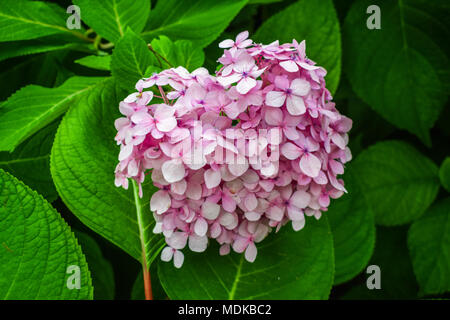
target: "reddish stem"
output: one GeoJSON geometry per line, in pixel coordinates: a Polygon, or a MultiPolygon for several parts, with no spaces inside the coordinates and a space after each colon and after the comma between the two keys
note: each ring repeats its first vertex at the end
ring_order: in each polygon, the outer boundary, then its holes
{"type": "Polygon", "coordinates": [[[153,297],[151,285],[151,278],[149,269],[148,269],[145,257],[145,254],[143,250],[143,260],[142,264],[143,270],[144,290],[145,294],[145,300],[153,300],[153,297]]]}

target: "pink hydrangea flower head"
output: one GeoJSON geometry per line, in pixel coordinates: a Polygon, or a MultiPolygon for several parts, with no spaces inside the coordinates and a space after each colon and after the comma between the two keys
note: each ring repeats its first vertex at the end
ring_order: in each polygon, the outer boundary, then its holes
{"type": "Polygon", "coordinates": [[[178,269],[185,259],[182,250],[205,251],[210,241],[217,241],[220,245],[220,255],[227,255],[231,250],[243,254],[250,263],[257,258],[257,245],[271,232],[276,232],[288,222],[296,232],[305,227],[306,216],[314,216],[317,220],[326,212],[331,200],[339,197],[346,191],[341,178],[345,163],[352,159],[347,143],[352,121],[338,112],[325,83],[326,70],[307,58],[305,42],[257,44],[248,38],[248,32],[244,31],[233,40],[224,40],[219,45],[225,51],[218,61],[223,65],[215,75],[210,75],[204,67],[190,72],[181,66],[161,71],[137,82],[136,89],[121,102],[119,108],[124,117],[117,119],[115,125],[117,132],[115,139],[120,148],[115,175],[115,186],[128,188],[128,179],[134,179],[142,192],[141,185],[150,173],[153,184],[160,189],[152,195],[149,205],[157,224],[152,232],[163,234],[167,245],[161,253],[161,260],[172,261],[178,269]]]}

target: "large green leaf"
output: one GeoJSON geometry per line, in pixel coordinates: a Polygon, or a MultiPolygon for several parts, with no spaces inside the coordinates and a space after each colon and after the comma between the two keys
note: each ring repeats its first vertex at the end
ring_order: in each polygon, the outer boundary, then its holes
{"type": "Polygon", "coordinates": [[[125,89],[129,90],[133,88],[138,80],[144,77],[146,69],[151,65],[157,64],[157,61],[153,54],[149,49],[145,41],[139,36],[134,33],[131,29],[127,29],[123,37],[119,41],[114,49],[111,61],[111,71],[113,76],[117,79],[120,86],[125,89]]]}
{"type": "Polygon", "coordinates": [[[270,43],[276,40],[280,40],[280,43],[291,42],[294,38],[299,42],[306,39],[306,53],[309,58],[325,68],[328,72],[326,78],[327,84],[327,88],[333,93],[337,88],[339,81],[341,69],[341,41],[339,24],[336,13],[331,0],[301,0],[289,6],[285,9],[269,18],[257,31],[254,37],[255,41],[266,43],[270,43]]]}
{"type": "Polygon", "coordinates": [[[202,66],[205,58],[203,50],[199,47],[194,45],[191,41],[185,40],[179,40],[172,42],[167,36],[160,36],[159,39],[154,39],[151,43],[152,48],[162,57],[157,57],[162,68],[166,68],[182,66],[188,70],[191,71],[202,66]]]}
{"type": "Polygon", "coordinates": [[[200,0],[186,0],[182,1],[176,0],[165,0],[157,2],[156,6],[150,15],[142,35],[148,42],[160,35],[165,35],[173,40],[184,39],[193,41],[197,45],[204,47],[214,41],[229,24],[231,21],[246,4],[248,0],[234,0],[222,1],[200,0]]]}
{"type": "Polygon", "coordinates": [[[117,42],[121,36],[123,36],[128,26],[138,34],[144,27],[150,12],[150,0],[74,0],[73,2],[80,7],[82,20],[88,25],[95,30],[98,34],[112,42],[117,42]]]}
{"type": "Polygon", "coordinates": [[[411,225],[408,235],[408,244],[415,274],[419,283],[422,294],[439,294],[450,290],[450,198],[446,198],[432,206],[425,215],[411,225]]]}
{"type": "Polygon", "coordinates": [[[0,61],[10,58],[15,57],[47,52],[67,50],[74,50],[86,52],[90,52],[92,50],[90,45],[86,44],[76,43],[67,43],[67,41],[54,41],[51,37],[47,37],[43,39],[26,40],[22,41],[13,41],[0,43],[0,61]]]}
{"type": "Polygon", "coordinates": [[[142,248],[145,248],[147,267],[151,263],[158,253],[162,243],[161,237],[152,233],[155,222],[149,207],[149,200],[151,195],[155,190],[148,178],[143,186],[144,194],[143,199],[139,199],[136,188],[131,187],[128,191],[114,186],[114,171],[118,162],[117,158],[119,149],[114,140],[115,133],[114,120],[121,116],[118,109],[119,102],[127,94],[117,88],[115,81],[111,78],[106,81],[98,83],[94,89],[77,101],[64,117],[57,132],[51,154],[51,171],[57,190],[65,204],[80,220],[90,228],[121,248],[133,257],[141,262],[142,248]]]}
{"type": "Polygon", "coordinates": [[[12,151],[19,144],[34,133],[49,124],[66,111],[74,100],[90,90],[103,78],[89,77],[72,77],[59,87],[55,88],[49,88],[33,85],[26,86],[15,93],[5,102],[0,107],[0,134],[2,138],[0,141],[0,151],[12,151]]]}
{"type": "Polygon", "coordinates": [[[66,23],[67,16],[63,9],[56,5],[47,2],[22,0],[2,0],[0,8],[0,42],[33,39],[49,35],[57,34],[72,35],[79,37],[83,37],[82,33],[76,30],[71,30],[67,28],[66,23]]]}
{"type": "Polygon", "coordinates": [[[450,70],[448,57],[445,53],[448,47],[447,41],[450,36],[449,28],[443,23],[450,13],[447,0],[430,1],[416,0],[382,1],[360,0],[354,3],[347,16],[344,27],[345,51],[345,69],[356,93],[376,111],[391,123],[416,135],[427,145],[431,145],[429,133],[439,115],[448,94],[450,70]],[[369,30],[366,25],[369,15],[365,14],[367,8],[374,4],[379,5],[381,14],[381,29],[369,30]]]}
{"type": "Polygon", "coordinates": [[[0,240],[2,247],[0,251],[0,299],[91,299],[93,290],[88,266],[76,239],[68,226],[56,211],[45,199],[11,175],[0,169],[0,232],[0,240]],[[80,273],[80,289],[71,288],[67,285],[70,280],[71,273],[66,273],[69,266],[78,266],[80,273]]]}
{"type": "Polygon", "coordinates": [[[111,56],[109,55],[103,56],[91,55],[79,59],[74,62],[89,68],[108,71],[110,70],[111,56]]]}
{"type": "Polygon", "coordinates": [[[450,192],[450,157],[447,157],[442,164],[439,171],[439,175],[442,186],[449,192],[450,192]]]}
{"type": "Polygon", "coordinates": [[[364,198],[374,213],[376,222],[383,225],[398,225],[408,223],[422,215],[435,198],[439,188],[438,168],[434,163],[408,144],[400,141],[387,141],[377,143],[361,153],[354,161],[352,165],[364,198]]]}
{"type": "Polygon", "coordinates": [[[226,256],[219,256],[218,247],[215,242],[206,252],[201,253],[185,252],[185,260],[181,269],[176,269],[172,264],[160,262],[158,266],[158,274],[164,289],[171,299],[327,299],[333,282],[334,267],[333,246],[331,233],[326,217],[322,217],[318,222],[311,218],[307,219],[305,228],[298,232],[294,232],[288,224],[278,234],[272,234],[258,245],[258,254],[256,259],[252,264],[246,261],[243,254],[239,255],[233,252],[226,256]]]}
{"type": "Polygon", "coordinates": [[[50,202],[54,201],[58,196],[50,174],[50,153],[54,137],[58,123],[53,123],[41,130],[18,146],[13,153],[5,152],[0,152],[0,167],[11,173],[32,188],[40,193],[50,202]]]}
{"type": "Polygon", "coordinates": [[[373,273],[364,272],[355,286],[352,287],[348,292],[344,294],[343,299],[371,300],[372,299],[417,299],[418,285],[414,275],[412,266],[407,247],[407,226],[400,227],[377,227],[376,234],[377,238],[373,255],[368,265],[377,265],[380,269],[380,275],[381,289],[368,289],[367,284],[367,280],[373,273]]]}
{"type": "Polygon", "coordinates": [[[345,185],[348,193],[343,195],[340,199],[332,200],[327,215],[333,235],[335,258],[335,273],[334,284],[339,284],[351,279],[363,270],[372,255],[375,243],[375,225],[373,212],[368,205],[360,188],[357,183],[357,179],[349,166],[346,170],[344,177],[345,185]]]}
{"type": "Polygon", "coordinates": [[[85,233],[75,230],[74,231],[75,235],[86,257],[92,277],[92,282],[94,289],[94,300],[113,300],[115,295],[115,286],[113,269],[111,263],[103,257],[102,251],[95,240],[85,233]]]}

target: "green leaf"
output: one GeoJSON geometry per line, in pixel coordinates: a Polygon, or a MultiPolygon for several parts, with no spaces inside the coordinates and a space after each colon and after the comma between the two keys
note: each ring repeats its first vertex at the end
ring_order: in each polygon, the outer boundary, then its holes
{"type": "Polygon", "coordinates": [[[375,3],[371,0],[361,0],[354,3],[347,16],[344,27],[345,49],[345,67],[352,85],[357,94],[376,111],[387,120],[399,128],[407,130],[416,135],[427,145],[431,145],[429,131],[436,121],[448,95],[448,85],[450,77],[449,61],[446,52],[447,40],[450,36],[449,30],[438,17],[443,15],[445,20],[450,13],[446,0],[426,1],[419,0],[377,1],[381,14],[381,29],[368,30],[366,23],[369,17],[366,13],[367,7],[375,3]]]}
{"type": "Polygon", "coordinates": [[[143,186],[144,196],[141,200],[137,195],[137,191],[132,187],[128,190],[116,187],[114,183],[114,171],[118,161],[119,148],[114,139],[117,132],[114,126],[115,119],[121,116],[118,109],[118,105],[126,93],[118,89],[114,79],[110,78],[106,81],[98,83],[95,88],[76,102],[64,117],[56,135],[51,154],[51,172],[58,192],[65,204],[84,224],[110,241],[141,262],[143,246],[145,249],[147,266],[149,266],[160,250],[163,240],[161,236],[153,234],[154,221],[149,204],[151,194],[156,190],[148,178],[143,186]]]}
{"type": "Polygon", "coordinates": [[[271,3],[280,2],[284,0],[249,0],[248,3],[249,4],[267,4],[271,3]]]}
{"type": "Polygon", "coordinates": [[[346,170],[344,177],[345,185],[348,193],[343,195],[340,199],[332,200],[329,209],[326,214],[329,220],[331,229],[333,234],[335,258],[335,274],[334,285],[348,281],[361,272],[368,262],[373,252],[375,241],[375,225],[373,213],[366,202],[350,165],[346,170]]]}
{"type": "Polygon", "coordinates": [[[88,44],[73,43],[69,43],[60,41],[50,41],[48,37],[46,40],[40,39],[32,40],[16,41],[6,42],[0,43],[0,61],[10,58],[15,57],[33,54],[55,51],[70,50],[74,50],[86,52],[91,52],[90,48],[88,44]]]}
{"type": "Polygon", "coordinates": [[[332,237],[326,217],[322,217],[318,222],[311,218],[307,219],[305,228],[298,232],[294,232],[290,225],[286,225],[279,233],[271,235],[258,245],[258,254],[255,262],[251,263],[246,261],[243,254],[232,253],[226,256],[219,256],[218,246],[214,241],[206,252],[201,253],[185,252],[185,260],[181,269],[177,269],[170,263],[160,262],[158,266],[158,275],[163,286],[170,299],[324,299],[328,298],[333,280],[334,264],[332,237]]]}
{"type": "Polygon", "coordinates": [[[377,224],[390,226],[408,223],[416,219],[423,214],[430,204],[434,201],[439,189],[438,168],[434,163],[408,144],[400,141],[387,141],[378,143],[361,152],[352,164],[356,176],[363,195],[369,206],[375,214],[375,220],[377,224]]]}
{"type": "Polygon", "coordinates": [[[368,289],[367,284],[367,280],[373,273],[364,272],[355,286],[350,289],[342,298],[345,299],[369,300],[376,299],[413,299],[417,298],[418,286],[414,275],[412,266],[407,247],[407,227],[402,226],[400,227],[377,227],[376,234],[377,239],[374,252],[369,264],[378,266],[380,270],[381,289],[368,289]]]}
{"type": "Polygon", "coordinates": [[[18,146],[13,153],[4,152],[0,152],[0,167],[6,170],[20,179],[29,186],[43,195],[49,202],[53,202],[58,196],[50,174],[50,153],[54,137],[58,123],[55,122],[41,130],[18,146]]]}
{"type": "Polygon", "coordinates": [[[2,0],[0,8],[0,42],[8,41],[27,40],[55,34],[71,35],[79,37],[83,37],[82,33],[78,31],[68,29],[66,25],[67,16],[63,9],[55,4],[51,4],[47,2],[22,0],[2,0]]]}
{"type": "Polygon", "coordinates": [[[92,69],[104,70],[109,71],[110,69],[111,57],[110,55],[102,56],[91,55],[79,59],[74,62],[92,69]]]}
{"type": "Polygon", "coordinates": [[[149,42],[153,39],[161,35],[165,35],[173,40],[184,39],[193,41],[196,46],[205,47],[217,38],[246,4],[248,0],[234,0],[222,1],[200,0],[186,0],[182,1],[176,0],[166,0],[164,1],[158,1],[155,8],[150,14],[149,18],[142,34],[145,40],[149,42]]]}
{"type": "Polygon", "coordinates": [[[408,244],[415,274],[421,289],[421,294],[438,294],[450,291],[450,196],[432,206],[423,217],[413,223],[410,228],[408,235],[408,244]]]}
{"type": "Polygon", "coordinates": [[[51,205],[41,196],[11,175],[0,169],[0,228],[0,239],[1,243],[0,254],[0,299],[92,299],[92,288],[89,270],[84,256],[70,228],[51,205]],[[80,273],[80,289],[73,288],[69,289],[68,284],[72,273],[66,273],[68,266],[78,266],[80,273]]]}
{"type": "Polygon", "coordinates": [[[15,93],[5,102],[0,107],[0,134],[2,138],[0,141],[0,151],[12,151],[18,145],[37,131],[50,123],[65,112],[73,101],[89,91],[103,78],[87,77],[72,77],[59,87],[55,88],[49,88],[33,85],[26,86],[15,93]]]}
{"type": "Polygon", "coordinates": [[[299,42],[306,39],[306,52],[309,58],[325,68],[328,73],[325,79],[327,83],[327,87],[333,94],[338,86],[341,69],[341,44],[339,24],[336,13],[331,0],[303,0],[295,3],[287,7],[267,20],[262,25],[257,31],[254,37],[255,41],[267,43],[277,40],[281,43],[290,42],[295,39],[299,42]]]}
{"type": "Polygon", "coordinates": [[[111,62],[111,70],[112,74],[118,81],[121,87],[128,90],[134,88],[137,81],[145,76],[145,72],[148,66],[158,64],[153,54],[149,49],[146,43],[142,38],[135,34],[132,30],[128,29],[123,37],[118,42],[113,52],[111,62]]]}
{"type": "Polygon", "coordinates": [[[439,175],[442,186],[449,192],[450,192],[450,157],[447,157],[442,164],[440,168],[439,175]]]}
{"type": "Polygon", "coordinates": [[[88,25],[95,30],[96,33],[110,41],[116,43],[125,33],[127,26],[138,34],[144,27],[150,12],[150,0],[74,0],[73,2],[80,7],[81,15],[82,20],[88,25]]]}
{"type": "Polygon", "coordinates": [[[115,295],[115,286],[113,269],[111,263],[103,257],[101,249],[95,240],[85,233],[75,230],[73,231],[80,245],[88,263],[92,278],[92,282],[94,289],[94,300],[113,300],[115,295]]]}
{"type": "Polygon", "coordinates": [[[187,40],[179,40],[172,42],[167,36],[160,36],[159,39],[152,39],[151,46],[157,53],[161,55],[163,59],[159,59],[162,68],[166,68],[182,66],[188,70],[192,71],[202,66],[205,58],[204,52],[200,47],[194,46],[192,42],[187,40]]]}

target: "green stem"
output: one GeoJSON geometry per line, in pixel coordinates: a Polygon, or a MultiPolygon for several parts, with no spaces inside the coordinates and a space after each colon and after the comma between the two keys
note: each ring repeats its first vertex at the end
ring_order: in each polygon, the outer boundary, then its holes
{"type": "Polygon", "coordinates": [[[139,189],[136,182],[132,180],[134,196],[137,218],[141,248],[142,253],[141,262],[143,271],[143,275],[145,295],[145,300],[152,300],[153,298],[151,284],[151,280],[148,263],[147,262],[145,246],[145,242],[144,225],[142,209],[140,204],[139,189]]]}

